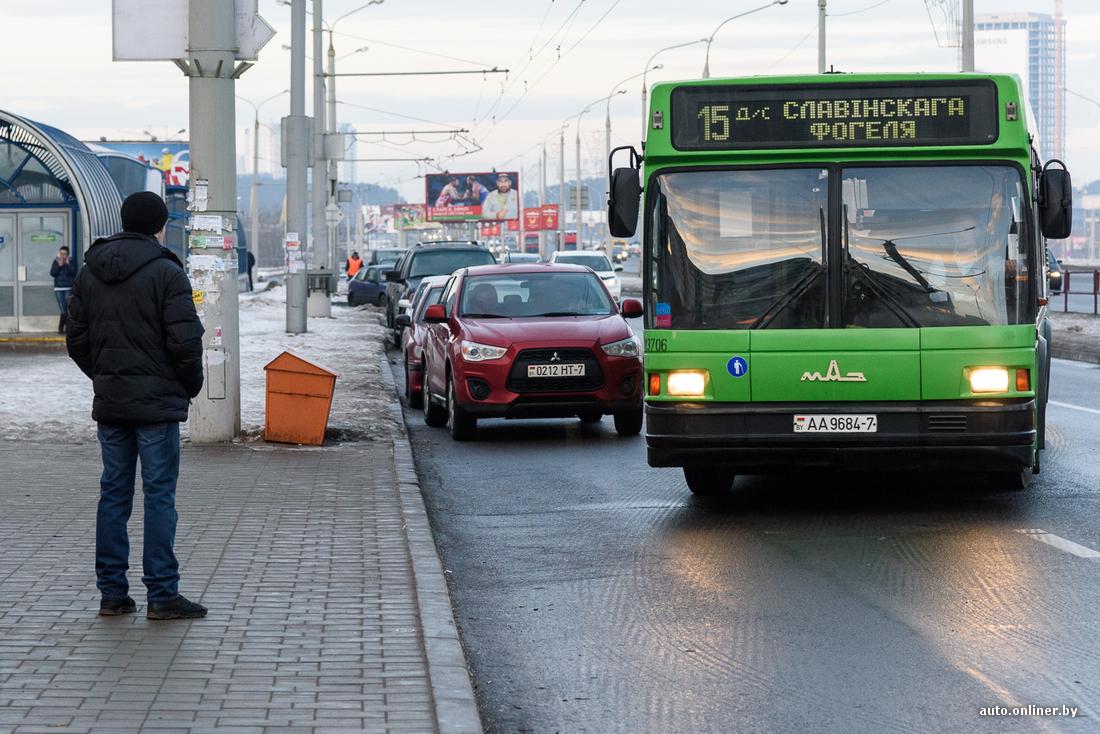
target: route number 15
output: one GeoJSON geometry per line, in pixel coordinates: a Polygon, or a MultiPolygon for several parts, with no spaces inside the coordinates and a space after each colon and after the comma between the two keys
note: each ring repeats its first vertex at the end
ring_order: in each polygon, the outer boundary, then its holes
{"type": "Polygon", "coordinates": [[[702,107],[697,116],[703,120],[705,142],[724,142],[729,140],[730,134],[729,105],[707,105],[702,107]]]}

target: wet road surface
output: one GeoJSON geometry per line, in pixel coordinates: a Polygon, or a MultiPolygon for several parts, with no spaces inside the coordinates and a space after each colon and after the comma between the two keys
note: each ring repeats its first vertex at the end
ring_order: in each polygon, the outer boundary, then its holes
{"type": "Polygon", "coordinates": [[[1100,367],[1056,360],[1043,471],[1025,494],[994,491],[979,476],[844,474],[738,478],[730,496],[704,502],[691,497],[678,470],[647,467],[643,438],[618,438],[608,418],[590,429],[575,421],[481,421],[477,442],[456,444],[444,430],[425,427],[418,410],[408,414],[417,463],[487,732],[900,731],[1100,731],[1100,375],[1100,367]],[[1078,717],[981,717],[982,707],[1077,707],[1078,717]]]}

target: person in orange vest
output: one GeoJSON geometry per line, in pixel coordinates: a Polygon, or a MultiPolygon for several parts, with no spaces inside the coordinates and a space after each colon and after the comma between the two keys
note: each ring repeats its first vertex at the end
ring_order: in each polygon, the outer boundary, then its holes
{"type": "Polygon", "coordinates": [[[346,262],[346,272],[348,280],[350,280],[355,276],[362,266],[362,261],[357,251],[350,256],[346,262]]]}

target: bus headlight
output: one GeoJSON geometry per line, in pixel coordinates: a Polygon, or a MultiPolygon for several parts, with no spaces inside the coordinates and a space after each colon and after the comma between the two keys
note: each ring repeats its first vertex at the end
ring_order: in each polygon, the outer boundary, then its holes
{"type": "Polygon", "coordinates": [[[973,393],[1000,393],[1009,391],[1009,374],[1007,369],[1002,367],[982,367],[969,369],[969,380],[970,388],[973,393]]]}
{"type": "Polygon", "coordinates": [[[706,373],[702,371],[680,371],[669,373],[667,379],[667,394],[674,396],[685,396],[698,397],[704,394],[706,378],[706,373]]]}

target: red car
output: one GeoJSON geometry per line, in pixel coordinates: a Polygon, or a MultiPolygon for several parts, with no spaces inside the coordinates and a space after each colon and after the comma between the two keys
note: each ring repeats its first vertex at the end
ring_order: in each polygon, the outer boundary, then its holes
{"type": "Polygon", "coordinates": [[[435,426],[449,425],[452,436],[459,441],[474,437],[478,418],[540,418],[576,416],[590,424],[611,413],[619,435],[637,435],[642,428],[643,375],[640,342],[623,319],[642,315],[642,304],[633,298],[623,301],[620,312],[597,273],[578,265],[519,264],[472,267],[456,272],[445,287],[441,303],[428,306],[425,313],[423,404],[427,424],[435,426]]]}
{"type": "Polygon", "coordinates": [[[439,303],[443,289],[451,276],[429,276],[423,279],[412,299],[407,312],[399,314],[395,319],[395,324],[401,328],[401,349],[404,367],[405,387],[405,394],[410,407],[421,407],[423,363],[422,347],[427,325],[424,320],[424,312],[428,306],[439,303]]]}

